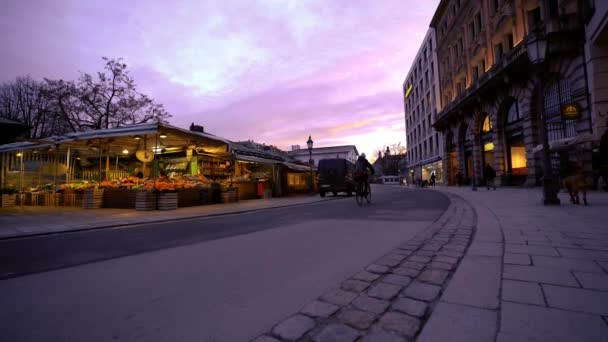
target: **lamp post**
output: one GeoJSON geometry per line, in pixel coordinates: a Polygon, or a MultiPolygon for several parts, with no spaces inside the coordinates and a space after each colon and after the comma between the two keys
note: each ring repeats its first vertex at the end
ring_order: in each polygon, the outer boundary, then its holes
{"type": "Polygon", "coordinates": [[[537,112],[540,119],[540,133],[543,147],[542,152],[543,176],[543,198],[542,200],[544,205],[559,205],[560,201],[558,195],[559,188],[553,176],[550,154],[547,127],[547,122],[544,107],[544,91],[545,63],[548,47],[548,42],[546,37],[542,31],[542,27],[536,27],[527,35],[525,43],[528,56],[531,63],[535,66],[538,79],[537,112]]]}
{"type": "Polygon", "coordinates": [[[307,143],[307,145],[309,153],[309,157],[310,175],[310,194],[313,194],[314,190],[313,177],[313,167],[312,169],[313,163],[312,157],[313,141],[310,136],[310,134],[307,143]]]}

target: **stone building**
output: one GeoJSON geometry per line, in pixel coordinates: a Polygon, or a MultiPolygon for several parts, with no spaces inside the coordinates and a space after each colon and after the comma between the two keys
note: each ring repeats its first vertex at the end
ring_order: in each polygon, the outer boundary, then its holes
{"type": "Polygon", "coordinates": [[[585,67],[585,15],[588,11],[589,1],[557,0],[441,0],[430,26],[436,30],[441,98],[440,111],[434,118],[434,127],[444,135],[444,171],[449,184],[455,184],[459,173],[464,182],[483,183],[483,165],[490,164],[497,172],[497,183],[511,185],[540,185],[543,170],[541,161],[542,145],[540,129],[539,109],[543,106],[554,174],[559,175],[571,162],[581,166],[590,178],[592,173],[592,152],[594,144],[590,98],[588,90],[588,73],[585,67]],[[543,69],[531,63],[526,50],[526,41],[532,37],[532,32],[546,36],[548,49],[543,69]],[[565,108],[575,109],[576,119],[564,117],[565,108]]]}
{"type": "Polygon", "coordinates": [[[437,113],[440,107],[440,96],[436,37],[434,28],[430,28],[427,33],[403,84],[405,121],[406,130],[408,175],[409,178],[428,180],[433,173],[437,176],[437,183],[443,183],[443,166],[442,162],[443,146],[440,135],[432,126],[433,118],[437,113]]]}

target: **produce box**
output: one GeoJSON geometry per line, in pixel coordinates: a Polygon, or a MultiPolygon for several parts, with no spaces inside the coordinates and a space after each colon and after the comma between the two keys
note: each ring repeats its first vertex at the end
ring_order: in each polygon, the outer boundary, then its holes
{"type": "Polygon", "coordinates": [[[83,206],[86,209],[93,209],[102,208],[103,204],[103,199],[104,189],[88,189],[84,191],[83,206]]]}
{"type": "Polygon", "coordinates": [[[137,191],[136,196],[135,209],[139,211],[145,211],[156,210],[157,206],[157,194],[153,192],[143,191],[137,191]]]}
{"type": "Polygon", "coordinates": [[[115,208],[136,209],[136,198],[139,191],[135,190],[127,189],[104,189],[103,200],[103,208],[115,208]]]}
{"type": "Polygon", "coordinates": [[[1,207],[4,208],[11,208],[15,206],[16,204],[17,195],[15,194],[7,195],[9,194],[2,194],[1,197],[1,207]]]}
{"type": "Polygon", "coordinates": [[[178,205],[178,193],[176,192],[160,192],[158,195],[158,210],[173,210],[177,209],[178,205]]]}

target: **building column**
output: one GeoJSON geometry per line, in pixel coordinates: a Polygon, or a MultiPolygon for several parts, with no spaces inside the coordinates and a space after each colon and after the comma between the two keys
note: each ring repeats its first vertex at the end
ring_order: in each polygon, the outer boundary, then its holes
{"type": "Polygon", "coordinates": [[[476,142],[473,146],[473,164],[475,183],[478,187],[479,186],[481,185],[484,177],[483,176],[482,146],[478,143],[476,142]]]}
{"type": "Polygon", "coordinates": [[[497,122],[493,122],[493,127],[495,127],[492,133],[492,141],[494,145],[494,163],[493,167],[496,171],[497,176],[495,180],[495,186],[502,186],[506,176],[507,169],[506,158],[507,154],[505,150],[506,146],[504,130],[503,125],[498,125],[497,122]]]}
{"type": "Polygon", "coordinates": [[[524,141],[526,150],[527,168],[527,176],[525,186],[532,187],[536,186],[540,184],[540,176],[542,173],[540,157],[540,153],[533,153],[533,149],[538,143],[538,125],[532,118],[531,110],[523,113],[523,125],[524,141]]]}

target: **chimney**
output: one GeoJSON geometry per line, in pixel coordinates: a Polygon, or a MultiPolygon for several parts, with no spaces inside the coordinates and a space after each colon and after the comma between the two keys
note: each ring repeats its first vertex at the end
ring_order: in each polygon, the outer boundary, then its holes
{"type": "Polygon", "coordinates": [[[195,125],[193,122],[190,127],[190,131],[204,133],[204,128],[203,126],[195,125]]]}

